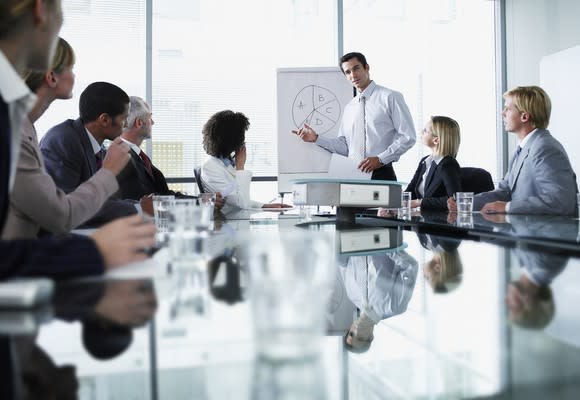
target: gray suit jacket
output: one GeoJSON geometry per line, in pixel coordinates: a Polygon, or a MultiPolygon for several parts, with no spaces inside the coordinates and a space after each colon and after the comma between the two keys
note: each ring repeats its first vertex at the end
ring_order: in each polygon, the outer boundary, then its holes
{"type": "Polygon", "coordinates": [[[90,218],[99,210],[109,196],[115,193],[118,188],[117,181],[113,173],[104,169],[100,170],[93,176],[74,191],[68,194],[57,188],[51,176],[46,173],[39,147],[35,129],[29,119],[25,118],[21,127],[22,138],[14,186],[10,196],[10,207],[7,220],[2,235],[2,239],[35,238],[41,228],[56,234],[65,234],[90,218]]]}
{"type": "MultiPolygon", "coordinates": [[[[83,123],[80,119],[74,120],[69,119],[49,130],[40,142],[40,147],[44,159],[46,171],[51,175],[56,185],[66,193],[70,193],[97,173],[97,165],[94,153],[83,123]]],[[[95,216],[85,223],[84,226],[98,226],[117,218],[137,213],[134,202],[113,198],[109,198],[95,216]]]]}
{"type": "Polygon", "coordinates": [[[535,214],[576,215],[576,186],[575,175],[563,146],[546,129],[540,129],[533,134],[522,150],[516,161],[511,163],[509,170],[503,180],[498,183],[498,189],[476,195],[474,199],[474,210],[480,210],[487,202],[502,201],[511,202],[509,214],[535,214]]]}

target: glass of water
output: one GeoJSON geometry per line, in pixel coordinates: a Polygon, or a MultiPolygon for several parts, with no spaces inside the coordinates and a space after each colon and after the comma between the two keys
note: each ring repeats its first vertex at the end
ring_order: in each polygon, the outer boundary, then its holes
{"type": "Polygon", "coordinates": [[[154,218],[157,230],[157,234],[158,244],[162,244],[166,243],[167,235],[169,231],[170,219],[170,209],[172,208],[176,198],[172,195],[167,196],[165,195],[153,195],[152,199],[154,218]]]}
{"type": "Polygon", "coordinates": [[[401,197],[401,208],[402,214],[409,214],[410,216],[411,210],[412,192],[402,192],[401,197]]]}
{"type": "Polygon", "coordinates": [[[469,214],[473,212],[473,206],[474,192],[457,192],[455,196],[456,201],[457,205],[457,210],[459,214],[469,214]]]}

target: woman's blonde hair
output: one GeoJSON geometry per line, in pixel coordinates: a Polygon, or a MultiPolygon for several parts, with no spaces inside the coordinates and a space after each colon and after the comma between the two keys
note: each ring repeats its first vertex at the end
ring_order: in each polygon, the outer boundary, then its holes
{"type": "MultiPolygon", "coordinates": [[[[11,33],[18,30],[21,26],[21,22],[29,15],[31,15],[35,4],[35,0],[0,0],[0,38],[7,36],[11,33]]],[[[56,0],[45,0],[51,7],[56,0]]]]}
{"type": "MultiPolygon", "coordinates": [[[[61,73],[64,69],[72,67],[75,63],[75,55],[74,51],[68,42],[62,38],[59,37],[56,49],[49,70],[55,73],[61,73]]],[[[35,92],[42,84],[45,78],[46,72],[29,71],[25,78],[26,83],[31,91],[35,92]]]]}
{"type": "Polygon", "coordinates": [[[435,154],[442,156],[452,156],[454,159],[457,155],[460,143],[460,129],[458,124],[454,119],[444,116],[431,116],[432,131],[432,135],[439,138],[439,142],[435,154]]]}
{"type": "Polygon", "coordinates": [[[528,114],[533,128],[546,129],[549,123],[551,111],[551,101],[547,93],[541,88],[537,86],[524,86],[522,87],[516,87],[506,92],[503,96],[504,98],[511,97],[515,106],[520,112],[524,112],[528,114]]]}

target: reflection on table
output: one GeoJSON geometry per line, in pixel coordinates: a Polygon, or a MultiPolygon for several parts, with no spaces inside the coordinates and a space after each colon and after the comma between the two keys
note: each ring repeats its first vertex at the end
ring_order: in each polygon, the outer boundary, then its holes
{"type": "MultiPolygon", "coordinates": [[[[528,242],[479,241],[477,237],[414,232],[387,220],[391,227],[376,226],[386,221],[359,219],[357,225],[340,231],[330,222],[314,220],[305,225],[280,220],[267,226],[276,230],[259,231],[273,234],[284,229],[305,230],[334,235],[337,252],[335,279],[325,315],[328,330],[320,345],[320,357],[301,360],[295,363],[276,363],[255,357],[255,341],[251,327],[248,271],[240,266],[235,243],[256,226],[228,220],[210,235],[200,263],[190,271],[190,281],[168,268],[151,279],[124,279],[70,282],[57,285],[54,300],[48,309],[26,311],[0,310],[0,357],[3,376],[1,394],[28,391],[28,398],[73,397],[81,398],[198,399],[263,399],[290,398],[336,399],[521,397],[552,398],[575,398],[580,385],[580,320],[576,305],[580,299],[580,260],[558,246],[552,251],[538,251],[528,242]],[[364,341],[363,352],[352,351],[358,344],[344,346],[345,335],[349,330],[364,341]]],[[[525,228],[549,231],[550,227],[535,228],[533,219],[511,218],[506,221],[485,221],[487,228],[515,235],[525,235],[525,228]]],[[[165,248],[154,257],[168,261],[165,248]]],[[[571,224],[555,225],[560,232],[571,224]]]]}

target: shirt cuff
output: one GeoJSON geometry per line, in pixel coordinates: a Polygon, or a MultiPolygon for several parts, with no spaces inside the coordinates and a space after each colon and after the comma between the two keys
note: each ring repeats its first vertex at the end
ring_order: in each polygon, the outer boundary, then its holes
{"type": "Polygon", "coordinates": [[[507,202],[505,206],[505,212],[506,214],[509,213],[510,209],[511,202],[507,202]]]}

